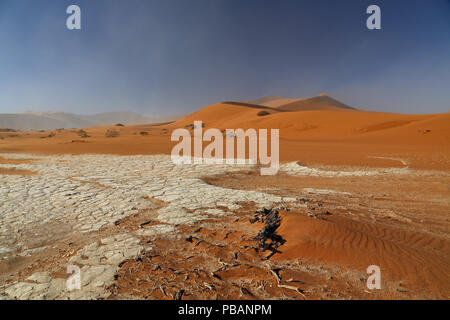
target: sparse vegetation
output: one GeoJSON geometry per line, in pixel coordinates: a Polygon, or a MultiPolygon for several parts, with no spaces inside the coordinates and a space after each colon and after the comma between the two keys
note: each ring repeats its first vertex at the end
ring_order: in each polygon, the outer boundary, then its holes
{"type": "Polygon", "coordinates": [[[105,137],[115,137],[119,136],[119,132],[117,130],[113,129],[108,129],[105,134],[105,137]]]}
{"type": "MultiPolygon", "coordinates": [[[[196,128],[197,127],[193,124],[188,124],[184,126],[186,127],[184,128],[189,128],[187,129],[192,130],[196,128]]],[[[206,127],[205,126],[204,122],[203,124],[202,122],[202,128],[206,127]]]]}
{"type": "Polygon", "coordinates": [[[119,123],[114,126],[123,127],[126,125],[119,123]]]}
{"type": "Polygon", "coordinates": [[[261,111],[257,113],[257,116],[265,116],[271,114],[269,112],[265,111],[261,111]]]}
{"type": "Polygon", "coordinates": [[[91,137],[87,134],[87,132],[82,129],[81,128],[78,132],[77,130],[77,133],[80,137],[85,138],[91,137]]]}
{"type": "Polygon", "coordinates": [[[54,137],[56,134],[54,132],[50,132],[48,135],[40,137],[41,139],[54,137]]]}
{"type": "Polygon", "coordinates": [[[9,128],[0,128],[0,132],[17,132],[17,130],[9,128]]]}
{"type": "Polygon", "coordinates": [[[150,134],[146,131],[142,131],[139,133],[143,136],[150,134]]]}

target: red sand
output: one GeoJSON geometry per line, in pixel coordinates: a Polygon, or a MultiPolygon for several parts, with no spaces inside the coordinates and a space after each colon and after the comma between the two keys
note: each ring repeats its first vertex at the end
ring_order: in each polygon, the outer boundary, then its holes
{"type": "MultiPolygon", "coordinates": [[[[357,177],[339,178],[289,177],[280,174],[271,178],[248,175],[228,175],[208,182],[224,187],[257,190],[271,187],[276,189],[275,193],[296,197],[299,189],[308,187],[348,191],[356,195],[344,201],[341,197],[313,196],[313,201],[322,203],[334,213],[325,219],[310,218],[306,209],[284,214],[279,233],[287,240],[280,253],[274,256],[273,261],[293,261],[299,259],[341,268],[336,274],[340,280],[329,286],[342,290],[346,285],[344,269],[362,273],[369,264],[377,264],[381,266],[390,291],[382,294],[382,298],[450,298],[449,269],[448,212],[449,182],[447,177],[430,178],[411,175],[400,177],[357,177]],[[373,214],[382,208],[387,214],[373,214]],[[408,290],[399,291],[398,286],[406,286],[408,290]],[[448,202],[435,200],[443,198],[448,202]]],[[[0,153],[74,154],[91,153],[119,154],[124,155],[169,153],[176,143],[170,141],[171,130],[184,128],[198,120],[204,121],[205,129],[269,128],[280,129],[280,161],[298,161],[309,166],[382,167],[405,167],[430,170],[450,171],[450,114],[410,115],[372,112],[322,107],[318,111],[274,112],[260,117],[258,108],[219,103],[206,107],[172,124],[119,127],[99,127],[85,129],[89,137],[81,137],[77,130],[54,130],[55,136],[40,132],[17,132],[13,134],[2,134],[0,153]],[[119,132],[119,137],[107,138],[104,133],[111,128],[119,132]]],[[[223,283],[223,289],[232,291],[217,293],[219,298],[246,298],[244,292],[223,283]]],[[[119,289],[126,292],[136,276],[124,269],[119,289]]],[[[244,277],[248,270],[244,268],[220,273],[222,278],[244,277]]],[[[255,274],[248,279],[273,278],[267,271],[253,267],[255,274]]],[[[244,242],[226,243],[228,253],[249,242],[248,237],[244,242]]],[[[149,289],[147,297],[164,298],[164,294],[158,289],[149,289]]],[[[358,290],[350,292],[353,297],[371,297],[358,290]]],[[[215,293],[207,291],[198,298],[213,298],[215,293]]],[[[239,222],[244,236],[249,223],[239,222]]],[[[158,250],[171,245],[160,243],[158,250]]],[[[161,262],[168,269],[171,261],[161,262]]],[[[327,297],[316,292],[312,297],[327,297]]],[[[201,246],[191,250],[207,250],[201,246]]]]}

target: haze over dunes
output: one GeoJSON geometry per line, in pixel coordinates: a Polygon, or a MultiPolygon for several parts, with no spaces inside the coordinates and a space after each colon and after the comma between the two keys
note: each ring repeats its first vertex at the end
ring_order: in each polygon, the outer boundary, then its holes
{"type": "Polygon", "coordinates": [[[178,117],[152,118],[148,117],[132,112],[110,112],[91,115],[81,115],[64,112],[30,112],[32,111],[19,114],[0,114],[0,128],[9,128],[17,130],[52,130],[60,128],[81,128],[97,126],[114,125],[118,123],[126,125],[131,125],[147,123],[154,123],[172,121],[178,117]]]}
{"type": "Polygon", "coordinates": [[[309,98],[284,98],[274,95],[265,96],[265,97],[251,101],[247,101],[250,103],[269,107],[276,108],[280,111],[294,111],[317,110],[332,110],[351,109],[355,109],[331,97],[324,93],[317,96],[309,98]]]}

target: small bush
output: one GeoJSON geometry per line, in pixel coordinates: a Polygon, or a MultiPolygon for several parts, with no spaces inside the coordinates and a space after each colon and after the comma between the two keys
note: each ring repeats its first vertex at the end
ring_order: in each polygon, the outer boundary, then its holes
{"type": "MultiPolygon", "coordinates": [[[[196,128],[197,127],[193,124],[188,124],[184,126],[186,127],[184,128],[189,128],[187,129],[192,130],[196,128]]],[[[205,123],[202,123],[202,128],[203,128],[205,127],[205,123]]]]}
{"type": "Polygon", "coordinates": [[[115,137],[119,136],[119,132],[113,129],[108,129],[105,134],[105,137],[115,137]]]}
{"type": "Polygon", "coordinates": [[[124,127],[124,124],[119,123],[114,126],[123,127],[124,127]]]}
{"type": "Polygon", "coordinates": [[[257,113],[257,116],[265,116],[271,114],[269,112],[265,111],[261,111],[257,113]]]}
{"type": "Polygon", "coordinates": [[[80,137],[84,138],[88,138],[89,136],[86,131],[83,130],[83,129],[79,129],[81,130],[77,131],[77,133],[80,137]]]}
{"type": "Polygon", "coordinates": [[[40,138],[42,139],[54,137],[56,134],[54,132],[50,132],[49,134],[45,136],[41,136],[40,138]]]}
{"type": "Polygon", "coordinates": [[[141,131],[140,134],[144,136],[144,135],[148,135],[149,133],[146,131],[141,131]]]}

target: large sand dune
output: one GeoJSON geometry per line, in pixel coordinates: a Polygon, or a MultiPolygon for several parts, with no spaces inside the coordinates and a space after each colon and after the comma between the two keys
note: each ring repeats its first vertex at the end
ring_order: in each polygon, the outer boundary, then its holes
{"type": "Polygon", "coordinates": [[[258,99],[247,102],[250,103],[260,105],[273,108],[276,108],[281,111],[293,111],[316,110],[334,110],[345,109],[350,110],[355,109],[331,97],[324,93],[317,96],[309,98],[283,98],[275,95],[271,95],[258,99]]]}
{"type": "Polygon", "coordinates": [[[380,158],[404,158],[411,167],[438,169],[449,169],[450,114],[412,115],[363,111],[345,108],[337,108],[330,110],[314,109],[314,102],[309,110],[293,111],[280,111],[276,108],[246,102],[242,103],[230,102],[214,104],[201,109],[177,121],[167,124],[160,124],[119,127],[94,127],[85,129],[89,137],[81,138],[76,130],[55,130],[51,132],[0,132],[0,152],[20,152],[48,154],[70,153],[77,154],[87,153],[136,154],[169,154],[175,143],[170,141],[170,133],[177,128],[191,128],[194,121],[201,120],[205,125],[205,130],[209,128],[228,129],[269,128],[280,129],[280,161],[298,161],[310,164],[381,166],[392,165],[392,161],[384,160],[380,158]],[[105,132],[111,128],[119,132],[119,136],[114,138],[105,137],[105,132]]]}
{"type": "Polygon", "coordinates": [[[263,106],[259,109],[255,106],[238,105],[231,102],[215,104],[202,109],[169,125],[169,128],[183,127],[192,123],[196,120],[202,120],[207,127],[223,129],[228,128],[279,128],[281,138],[298,140],[316,138],[334,139],[338,138],[347,139],[379,139],[382,143],[405,142],[416,144],[445,144],[450,138],[450,117],[449,113],[428,115],[414,115],[361,111],[344,107],[334,107],[330,104],[321,104],[328,109],[316,107],[317,99],[325,98],[327,101],[329,97],[318,97],[304,100],[300,105],[305,103],[305,107],[291,108],[295,104],[290,104],[277,108],[285,110],[278,112],[276,107],[268,109],[263,106]],[[258,115],[260,111],[267,111],[270,114],[258,115]]]}
{"type": "Polygon", "coordinates": [[[256,101],[216,103],[172,123],[125,126],[100,126],[74,130],[0,132],[0,212],[0,298],[121,298],[172,299],[180,296],[196,299],[324,299],[417,299],[446,299],[450,297],[449,273],[450,259],[449,254],[450,114],[409,115],[355,110],[323,94],[309,99],[287,99],[271,96],[256,101]],[[168,156],[176,142],[171,142],[171,132],[178,128],[192,129],[192,123],[202,120],[206,129],[269,128],[280,129],[280,172],[274,176],[260,176],[258,166],[231,167],[212,165],[175,166],[168,156]],[[264,225],[250,222],[256,209],[262,207],[279,208],[281,223],[277,231],[284,241],[273,256],[260,249],[255,238],[264,225]],[[64,289],[66,263],[80,263],[84,275],[83,290],[69,294],[64,289]],[[381,266],[383,289],[368,291],[366,267],[373,264],[381,266]]]}

